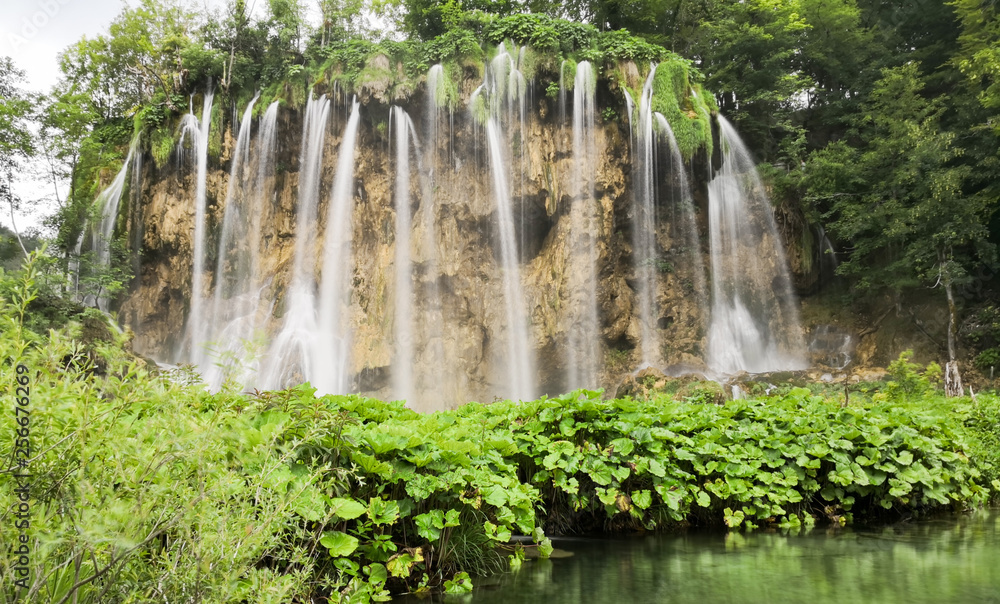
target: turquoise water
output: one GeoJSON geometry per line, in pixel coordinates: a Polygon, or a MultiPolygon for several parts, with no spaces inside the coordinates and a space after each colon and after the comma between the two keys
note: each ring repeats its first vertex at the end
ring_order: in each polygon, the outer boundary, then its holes
{"type": "Polygon", "coordinates": [[[1000,510],[993,508],[955,517],[901,523],[874,529],[816,529],[798,532],[715,533],[691,531],[681,535],[655,535],[618,539],[557,539],[556,548],[572,555],[548,560],[526,561],[520,571],[478,581],[473,595],[460,598],[448,597],[443,601],[482,604],[498,604],[536,602],[547,604],[580,603],[801,603],[816,604],[879,603],[1000,603],[1000,510]]]}

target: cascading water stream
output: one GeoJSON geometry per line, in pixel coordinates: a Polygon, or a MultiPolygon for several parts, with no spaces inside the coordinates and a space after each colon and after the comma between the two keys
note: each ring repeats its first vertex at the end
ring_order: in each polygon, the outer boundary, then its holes
{"type": "Polygon", "coordinates": [[[256,96],[244,112],[232,157],[232,166],[227,191],[217,262],[212,317],[212,354],[202,372],[208,385],[215,389],[228,379],[243,385],[250,384],[259,364],[256,333],[265,313],[261,306],[261,291],[264,286],[259,271],[259,248],[262,237],[261,220],[269,198],[269,177],[273,171],[276,136],[277,103],[272,103],[260,121],[255,148],[251,149],[251,123],[256,96]]]}
{"type": "Polygon", "coordinates": [[[410,401],[414,394],[413,372],[415,359],[415,334],[413,273],[411,241],[412,222],[410,192],[410,148],[409,135],[413,128],[411,119],[401,107],[392,106],[389,131],[395,130],[395,160],[395,242],[394,275],[395,281],[394,324],[395,357],[392,377],[394,398],[410,401]]]}
{"type": "Polygon", "coordinates": [[[747,370],[752,373],[805,368],[807,364],[804,343],[782,244],[778,235],[769,201],[751,156],[731,124],[720,115],[718,119],[723,158],[721,168],[709,184],[709,222],[712,282],[711,287],[712,299],[706,362],[714,372],[725,375],[747,370]]]}
{"type": "Polygon", "coordinates": [[[354,99],[339,151],[337,166],[328,207],[321,281],[320,285],[318,338],[315,339],[315,352],[313,356],[312,381],[320,394],[333,393],[346,393],[349,388],[351,330],[347,323],[352,261],[353,215],[354,200],[353,193],[356,144],[360,119],[358,100],[354,99]]]}
{"type": "Polygon", "coordinates": [[[271,343],[259,380],[263,388],[280,389],[299,381],[309,381],[313,377],[315,341],[317,337],[315,262],[317,210],[324,147],[330,110],[330,102],[325,95],[315,98],[310,95],[306,105],[298,174],[298,201],[295,245],[291,280],[284,301],[284,313],[279,331],[271,343]]]}
{"type": "Polygon", "coordinates": [[[486,123],[487,138],[497,211],[497,216],[501,245],[501,264],[507,324],[507,365],[509,380],[507,384],[507,397],[513,400],[530,400],[534,398],[534,355],[529,342],[529,329],[524,304],[524,297],[520,280],[517,248],[513,217],[499,127],[495,119],[491,116],[486,123]]]}
{"type": "Polygon", "coordinates": [[[502,275],[505,317],[506,358],[504,362],[508,376],[502,385],[508,398],[527,400],[534,398],[536,380],[534,354],[519,267],[520,255],[510,190],[512,177],[507,156],[513,146],[511,142],[505,141],[500,131],[502,120],[507,131],[515,127],[521,138],[518,145],[522,167],[517,177],[524,179],[526,155],[523,146],[524,141],[525,101],[527,82],[518,69],[518,64],[502,43],[489,65],[483,84],[470,99],[470,104],[476,112],[476,97],[482,95],[487,106],[486,129],[486,140],[495,201],[497,205],[497,227],[500,243],[500,267],[502,275]]]}
{"type": "Polygon", "coordinates": [[[659,339],[655,328],[657,312],[656,297],[657,286],[656,263],[656,234],[657,224],[655,210],[655,164],[654,153],[655,141],[653,129],[652,107],[653,81],[656,71],[656,65],[651,65],[650,72],[645,82],[637,109],[638,118],[635,130],[634,148],[633,235],[633,257],[640,338],[640,361],[643,366],[658,365],[660,360],[659,339]]]}
{"type": "Polygon", "coordinates": [[[241,220],[238,197],[242,197],[244,186],[243,180],[248,169],[250,147],[249,143],[253,108],[257,100],[256,95],[248,105],[239,124],[236,144],[231,157],[231,166],[224,205],[224,214],[218,247],[217,264],[214,275],[214,291],[213,302],[204,329],[204,340],[192,352],[192,361],[212,389],[220,387],[225,371],[219,364],[227,362],[222,358],[234,342],[220,340],[221,332],[220,327],[227,324],[232,318],[229,311],[235,310],[230,304],[223,309],[222,300],[232,298],[231,286],[226,277],[227,258],[229,254],[235,223],[241,220]]]}
{"type": "Polygon", "coordinates": [[[572,195],[570,214],[570,233],[567,250],[569,309],[565,316],[568,339],[566,382],[567,389],[598,387],[601,354],[597,296],[597,246],[600,238],[594,177],[596,173],[597,153],[595,138],[595,77],[591,65],[585,61],[577,65],[573,94],[572,154],[573,160],[569,190],[572,195]]]}
{"type": "Polygon", "coordinates": [[[408,399],[412,408],[433,410],[443,396],[455,396],[459,391],[456,372],[447,371],[445,367],[457,365],[457,359],[448,357],[444,343],[446,332],[451,325],[444,317],[442,294],[438,281],[439,259],[437,226],[438,206],[436,195],[437,160],[440,141],[438,133],[443,111],[448,104],[445,75],[442,65],[438,64],[431,67],[428,73],[428,101],[426,111],[426,143],[421,154],[417,134],[413,132],[414,145],[416,146],[421,195],[416,222],[422,235],[419,240],[416,260],[419,264],[420,279],[418,296],[423,303],[418,319],[421,328],[418,340],[422,365],[416,380],[416,399],[408,399]]]}
{"type": "Polygon", "coordinates": [[[671,126],[666,118],[661,113],[655,113],[654,116],[662,133],[666,136],[670,146],[671,158],[671,188],[673,224],[675,231],[682,231],[676,238],[682,242],[687,250],[687,257],[691,267],[693,292],[697,297],[702,317],[709,317],[707,286],[705,276],[705,264],[699,241],[694,203],[682,156],[671,126]]]}
{"type": "Polygon", "coordinates": [[[207,157],[213,99],[213,92],[209,91],[204,94],[201,120],[196,119],[190,112],[182,122],[181,146],[186,137],[190,137],[195,150],[196,165],[195,214],[191,292],[191,300],[188,325],[189,358],[197,358],[205,341],[204,310],[204,290],[203,279],[205,256],[207,157]]]}
{"type": "MultiPolygon", "coordinates": [[[[105,268],[111,266],[111,244],[117,219],[120,202],[123,193],[127,175],[132,163],[139,140],[137,135],[131,142],[125,161],[113,180],[98,196],[95,200],[95,204],[99,209],[101,218],[99,222],[91,232],[91,249],[96,253],[98,266],[105,268]]],[[[108,312],[108,301],[106,297],[100,294],[88,297],[84,304],[94,304],[103,311],[108,312]]],[[[78,257],[82,246],[83,233],[75,247],[76,256],[78,257]]]]}

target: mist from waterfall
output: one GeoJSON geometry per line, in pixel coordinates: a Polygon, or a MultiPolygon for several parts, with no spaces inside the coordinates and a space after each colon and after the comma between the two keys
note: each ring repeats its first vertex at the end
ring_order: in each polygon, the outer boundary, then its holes
{"type": "Polygon", "coordinates": [[[733,126],[720,114],[718,120],[723,165],[708,184],[712,304],[707,346],[707,364],[712,371],[725,375],[746,371],[752,373],[803,368],[807,366],[805,347],[782,243],[776,228],[769,200],[752,158],[733,126]]]}

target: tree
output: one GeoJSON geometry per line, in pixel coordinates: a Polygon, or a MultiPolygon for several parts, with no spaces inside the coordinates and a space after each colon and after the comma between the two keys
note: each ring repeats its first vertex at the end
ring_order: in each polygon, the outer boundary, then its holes
{"type": "Polygon", "coordinates": [[[35,100],[33,95],[22,90],[18,85],[24,78],[24,72],[16,68],[9,57],[0,57],[0,200],[8,204],[12,224],[23,252],[28,255],[14,223],[14,215],[20,204],[20,200],[12,188],[14,174],[21,168],[23,161],[33,156],[35,152],[35,142],[28,126],[35,100]]]}
{"type": "Polygon", "coordinates": [[[701,23],[693,33],[689,49],[707,78],[706,87],[717,92],[717,98],[721,111],[738,123],[741,133],[763,157],[774,157],[779,147],[778,137],[794,129],[789,118],[796,107],[796,99],[809,87],[810,79],[797,68],[797,60],[810,25],[802,18],[798,1],[749,0],[737,3],[716,2],[710,4],[699,18],[701,23]]]}
{"type": "Polygon", "coordinates": [[[885,69],[856,125],[855,135],[864,141],[857,149],[841,143],[813,155],[807,181],[814,199],[829,200],[830,230],[852,246],[850,257],[839,266],[839,273],[853,276],[859,290],[889,288],[899,295],[904,289],[920,284],[943,288],[948,304],[948,363],[946,367],[946,386],[952,396],[961,390],[955,347],[957,312],[953,289],[968,280],[974,266],[995,261],[995,247],[989,240],[988,222],[995,206],[988,196],[967,190],[970,167],[959,162],[963,150],[956,144],[956,134],[940,129],[946,99],[928,99],[921,95],[924,85],[919,64],[912,62],[899,67],[885,69]]]}

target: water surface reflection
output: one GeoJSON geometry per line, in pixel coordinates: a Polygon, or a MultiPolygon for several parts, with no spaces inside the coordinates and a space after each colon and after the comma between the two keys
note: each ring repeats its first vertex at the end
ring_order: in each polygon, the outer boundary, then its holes
{"type": "Polygon", "coordinates": [[[472,596],[443,600],[473,604],[497,604],[539,602],[547,604],[612,603],[775,603],[844,604],[848,602],[891,603],[1000,603],[1000,508],[960,516],[892,525],[875,529],[817,529],[795,533],[728,534],[691,531],[682,535],[661,535],[616,539],[563,539],[555,545],[574,554],[570,557],[526,562],[520,572],[479,580],[472,596]]]}

